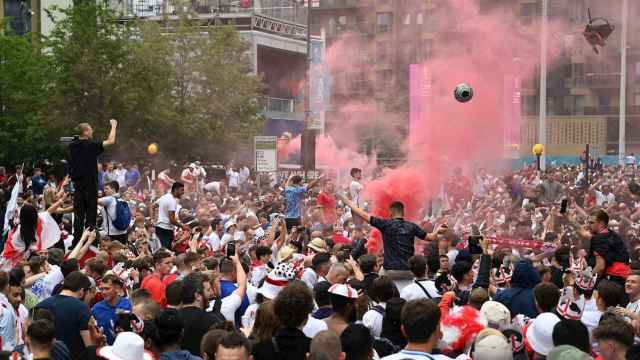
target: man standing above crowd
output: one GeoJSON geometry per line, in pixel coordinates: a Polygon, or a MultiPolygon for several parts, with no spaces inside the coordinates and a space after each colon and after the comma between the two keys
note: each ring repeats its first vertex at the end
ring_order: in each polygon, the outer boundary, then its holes
{"type": "MultiPolygon", "coordinates": [[[[352,181],[349,187],[349,192],[351,199],[355,205],[359,208],[363,208],[363,205],[361,201],[361,191],[364,189],[360,182],[362,177],[362,170],[358,168],[352,168],[350,172],[351,178],[352,176],[352,181]]],[[[359,217],[353,217],[354,224],[360,225],[362,223],[363,219],[359,217]]]]}
{"type": "Polygon", "coordinates": [[[74,245],[80,239],[85,228],[95,228],[97,215],[98,183],[98,156],[104,152],[104,147],[115,144],[116,138],[117,120],[110,119],[111,129],[108,138],[102,142],[93,141],[93,129],[89,123],[82,123],[78,125],[79,134],[78,138],[70,143],[70,175],[75,190],[74,197],[74,245]]]}
{"type": "MultiPolygon", "coordinates": [[[[414,241],[416,237],[420,239],[431,241],[435,239],[438,232],[442,231],[442,227],[438,227],[434,233],[428,234],[416,224],[408,221],[404,220],[404,207],[403,203],[397,201],[392,203],[389,208],[391,219],[384,219],[372,216],[365,211],[359,208],[350,200],[343,195],[339,195],[344,204],[351,208],[352,212],[377,229],[382,233],[382,237],[384,250],[384,257],[383,268],[393,280],[409,280],[413,279],[413,275],[410,271],[408,261],[410,257],[414,255],[414,241]]],[[[400,291],[404,286],[397,284],[400,291]]]]}
{"type": "Polygon", "coordinates": [[[286,214],[285,219],[287,230],[290,231],[295,226],[299,226],[301,223],[301,212],[302,202],[306,193],[311,189],[317,185],[323,176],[321,176],[311,182],[306,186],[302,184],[302,176],[292,174],[287,181],[285,187],[284,194],[286,201],[286,214]]]}
{"type": "Polygon", "coordinates": [[[156,235],[164,248],[171,249],[171,245],[174,239],[174,231],[177,226],[187,231],[191,230],[184,224],[180,223],[178,216],[178,200],[180,200],[184,193],[184,185],[179,182],[174,182],[171,188],[171,193],[168,193],[159,198],[154,205],[158,207],[158,217],[155,230],[156,230],[156,235]]]}

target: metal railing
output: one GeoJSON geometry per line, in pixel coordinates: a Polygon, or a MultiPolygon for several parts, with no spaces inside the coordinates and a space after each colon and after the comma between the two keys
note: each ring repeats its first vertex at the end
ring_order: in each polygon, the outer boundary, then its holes
{"type": "Polygon", "coordinates": [[[270,97],[261,97],[260,101],[263,111],[268,112],[295,113],[299,106],[303,103],[297,99],[290,99],[270,97]]]}

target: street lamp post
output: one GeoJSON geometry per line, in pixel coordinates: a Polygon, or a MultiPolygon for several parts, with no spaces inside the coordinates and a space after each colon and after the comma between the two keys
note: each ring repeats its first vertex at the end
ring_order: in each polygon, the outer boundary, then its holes
{"type": "Polygon", "coordinates": [[[540,171],[541,171],[541,157],[544,153],[544,145],[539,143],[533,146],[532,149],[533,154],[536,156],[537,162],[537,170],[540,171]]]}

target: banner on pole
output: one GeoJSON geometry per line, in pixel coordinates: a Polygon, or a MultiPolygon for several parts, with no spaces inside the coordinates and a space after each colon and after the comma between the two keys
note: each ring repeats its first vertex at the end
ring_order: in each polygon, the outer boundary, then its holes
{"type": "Polygon", "coordinates": [[[277,155],[277,137],[273,136],[255,136],[254,141],[256,172],[274,172],[278,170],[277,155]]]}

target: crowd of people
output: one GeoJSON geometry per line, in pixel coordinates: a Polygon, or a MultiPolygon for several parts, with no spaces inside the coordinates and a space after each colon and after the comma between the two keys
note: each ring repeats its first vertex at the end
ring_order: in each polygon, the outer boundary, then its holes
{"type": "MultiPolygon", "coordinates": [[[[388,218],[371,215],[371,200],[363,195],[369,180],[360,168],[351,169],[348,182],[338,182],[330,172],[311,180],[292,174],[282,181],[258,181],[248,166],[229,165],[215,176],[199,163],[189,163],[181,169],[156,169],[111,162],[100,164],[89,180],[98,184],[95,203],[85,183],[53,176],[38,169],[0,169],[0,212],[5,220],[0,275],[0,359],[279,359],[425,359],[432,360],[591,359],[614,360],[640,359],[640,186],[634,181],[636,166],[594,167],[587,174],[581,166],[560,166],[541,171],[531,168],[499,173],[480,169],[456,169],[447,175],[438,197],[426,203],[414,223],[405,218],[404,204],[398,199],[390,204],[388,218]],[[78,216],[78,193],[84,203],[78,216]],[[95,210],[95,221],[85,216],[95,210]]],[[[100,154],[110,143],[77,147],[100,154]]]]}

